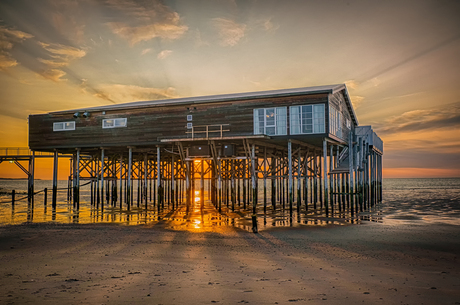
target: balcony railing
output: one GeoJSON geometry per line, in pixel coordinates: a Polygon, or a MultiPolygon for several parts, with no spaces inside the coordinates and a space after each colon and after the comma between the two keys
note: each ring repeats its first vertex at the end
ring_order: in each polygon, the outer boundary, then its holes
{"type": "MultiPolygon", "coordinates": [[[[0,156],[32,156],[32,151],[27,147],[0,147],[0,156]]],[[[36,157],[37,156],[52,156],[53,154],[54,153],[48,152],[35,152],[36,157]]]]}
{"type": "Polygon", "coordinates": [[[197,138],[213,138],[218,137],[222,138],[223,137],[223,133],[226,132],[231,131],[224,126],[229,126],[229,124],[221,124],[219,125],[207,125],[193,126],[187,131],[186,132],[187,134],[191,134],[192,139],[197,138]]]}

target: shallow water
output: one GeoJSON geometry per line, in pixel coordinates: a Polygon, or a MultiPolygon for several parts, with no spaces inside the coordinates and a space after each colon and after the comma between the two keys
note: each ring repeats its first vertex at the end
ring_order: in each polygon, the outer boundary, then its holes
{"type": "MultiPolygon", "coordinates": [[[[174,209],[166,203],[160,210],[151,203],[137,205],[137,186],[134,187],[134,205],[129,209],[105,204],[103,208],[90,204],[90,185],[81,187],[80,204],[78,208],[67,200],[67,181],[59,181],[58,203],[55,211],[51,207],[51,181],[38,179],[35,183],[35,192],[48,188],[47,205],[44,205],[44,192],[35,195],[33,204],[29,204],[26,199],[16,201],[13,209],[11,202],[11,190],[16,190],[16,200],[27,196],[27,180],[0,180],[0,191],[5,194],[0,195],[0,225],[45,222],[72,223],[111,223],[125,225],[161,226],[168,229],[193,231],[197,232],[227,230],[231,227],[237,227],[248,231],[252,230],[251,209],[243,209],[243,204],[235,204],[234,211],[224,203],[220,214],[208,199],[206,190],[204,203],[202,205],[199,191],[195,191],[196,197],[188,208],[183,204],[174,209]]],[[[383,179],[383,202],[367,211],[352,216],[349,212],[340,213],[337,209],[326,217],[324,211],[315,211],[311,205],[306,211],[304,205],[298,214],[295,205],[292,215],[289,211],[287,203],[284,211],[279,203],[277,211],[273,211],[269,199],[265,213],[263,206],[263,193],[260,189],[257,213],[259,230],[277,227],[292,227],[330,225],[358,224],[370,221],[388,224],[420,224],[439,223],[460,225],[460,179],[456,178],[443,179],[383,179]]]]}
{"type": "Polygon", "coordinates": [[[381,205],[381,210],[385,223],[404,222],[416,224],[441,223],[447,224],[460,225],[460,178],[435,178],[433,179],[384,179],[383,188],[383,201],[381,205]]]}

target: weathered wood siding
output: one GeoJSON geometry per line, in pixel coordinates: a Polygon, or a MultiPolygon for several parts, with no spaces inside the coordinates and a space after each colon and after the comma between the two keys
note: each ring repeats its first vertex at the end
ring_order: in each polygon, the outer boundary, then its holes
{"type": "MultiPolygon", "coordinates": [[[[348,137],[350,130],[347,126],[347,121],[348,119],[353,130],[353,122],[342,91],[341,91],[334,94],[330,94],[329,99],[329,105],[333,106],[342,114],[342,118],[341,125],[342,135],[340,139],[348,143],[348,137]]],[[[329,123],[330,116],[329,111],[329,106],[326,115],[327,124],[326,124],[328,132],[330,132],[329,129],[330,126],[329,123]]],[[[330,136],[334,136],[331,133],[330,136]]]]}
{"type": "MultiPolygon", "coordinates": [[[[223,135],[228,136],[236,136],[253,135],[253,109],[285,106],[323,103],[328,104],[328,94],[314,94],[308,95],[267,98],[257,98],[251,99],[201,103],[198,101],[191,103],[152,105],[147,107],[106,110],[104,115],[102,111],[93,111],[89,118],[74,118],[73,113],[29,115],[29,147],[33,150],[47,150],[69,148],[124,146],[145,146],[159,144],[161,139],[187,137],[187,115],[191,114],[193,118],[192,122],[194,126],[207,125],[230,124],[225,128],[231,130],[223,135]],[[102,129],[102,119],[112,119],[115,118],[127,118],[127,127],[102,129]],[[75,121],[76,129],[68,131],[53,131],[53,123],[75,121]]],[[[328,129],[328,118],[326,109],[326,132],[328,129]]]]}

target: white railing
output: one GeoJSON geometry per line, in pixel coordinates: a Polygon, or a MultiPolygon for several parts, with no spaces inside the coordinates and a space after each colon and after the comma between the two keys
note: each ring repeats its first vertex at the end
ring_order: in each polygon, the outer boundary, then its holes
{"type": "MultiPolygon", "coordinates": [[[[0,156],[30,156],[32,155],[32,151],[27,147],[0,147],[0,156]]],[[[48,155],[52,156],[53,154],[54,153],[46,152],[35,152],[35,155],[43,155],[48,156],[48,155]]]]}
{"type": "Polygon", "coordinates": [[[210,125],[192,126],[192,127],[190,131],[186,131],[187,134],[191,134],[192,138],[192,139],[197,138],[210,138],[210,134],[214,137],[218,137],[222,138],[224,132],[231,131],[228,129],[224,129],[224,126],[229,126],[229,124],[221,124],[219,125],[210,125]],[[202,135],[203,133],[203,136],[199,136],[202,135]]]}

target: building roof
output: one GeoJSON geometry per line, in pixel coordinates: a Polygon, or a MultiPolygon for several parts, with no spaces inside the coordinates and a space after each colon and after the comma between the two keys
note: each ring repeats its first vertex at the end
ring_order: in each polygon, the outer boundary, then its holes
{"type": "Polygon", "coordinates": [[[163,106],[167,105],[188,104],[196,104],[248,99],[277,97],[303,95],[308,94],[323,94],[321,93],[332,94],[344,90],[344,96],[346,101],[354,123],[358,127],[358,121],[350,100],[345,84],[334,84],[336,85],[331,85],[308,87],[276,90],[240,93],[217,95],[190,97],[178,98],[161,100],[143,101],[115,104],[85,108],[52,112],[52,114],[60,114],[76,112],[95,111],[103,111],[124,109],[149,107],[159,105],[163,106]]]}

